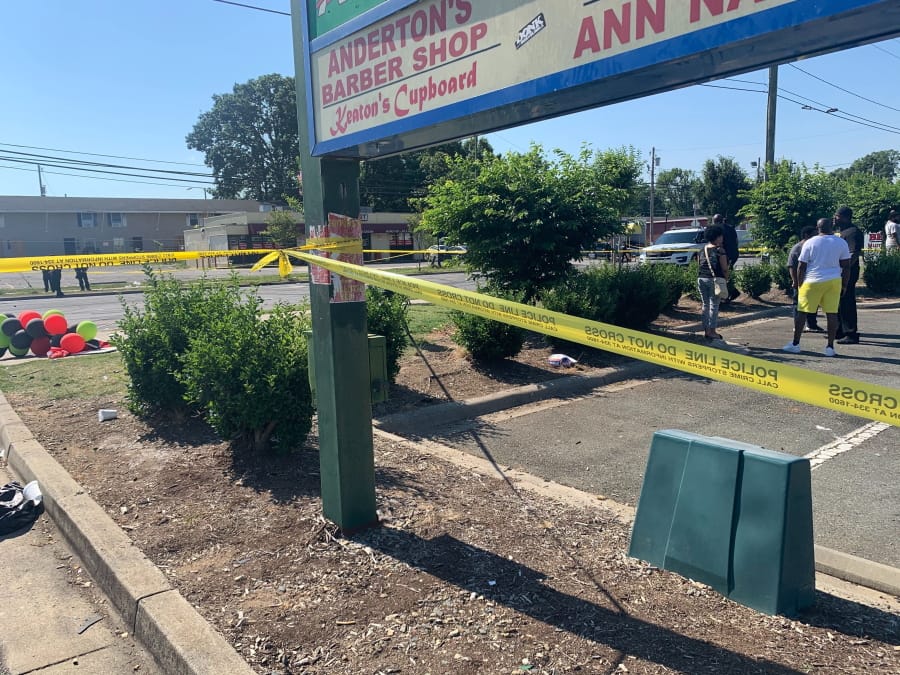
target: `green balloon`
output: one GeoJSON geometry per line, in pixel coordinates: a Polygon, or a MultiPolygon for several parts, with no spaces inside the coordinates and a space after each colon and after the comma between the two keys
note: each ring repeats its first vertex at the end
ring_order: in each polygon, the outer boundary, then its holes
{"type": "Polygon", "coordinates": [[[11,345],[8,348],[11,354],[18,358],[25,357],[28,353],[30,348],[31,347],[27,346],[23,348],[18,348],[11,345]]]}
{"type": "Polygon", "coordinates": [[[76,331],[85,341],[93,339],[97,336],[98,329],[95,323],[91,321],[82,321],[77,326],[76,331]]]}
{"type": "Polygon", "coordinates": [[[7,348],[10,344],[11,337],[4,333],[0,332],[0,348],[7,348]]]}
{"type": "Polygon", "coordinates": [[[59,310],[54,309],[50,309],[50,310],[45,311],[42,316],[43,319],[45,319],[49,316],[54,315],[64,315],[62,314],[64,313],[59,310]]]}

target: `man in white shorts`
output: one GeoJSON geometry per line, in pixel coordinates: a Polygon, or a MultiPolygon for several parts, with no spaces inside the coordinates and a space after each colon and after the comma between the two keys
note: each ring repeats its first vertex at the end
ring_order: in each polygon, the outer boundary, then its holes
{"type": "Polygon", "coordinates": [[[849,280],[850,251],[847,243],[842,237],[833,235],[833,225],[831,220],[823,218],[818,220],[817,225],[818,235],[810,238],[804,244],[800,254],[797,273],[799,283],[798,300],[798,309],[794,324],[793,341],[782,348],[785,352],[800,353],[800,339],[808,314],[815,314],[820,306],[826,314],[827,322],[827,345],[824,351],[825,356],[835,356],[834,342],[838,327],[838,308],[841,296],[846,291],[849,280]]]}

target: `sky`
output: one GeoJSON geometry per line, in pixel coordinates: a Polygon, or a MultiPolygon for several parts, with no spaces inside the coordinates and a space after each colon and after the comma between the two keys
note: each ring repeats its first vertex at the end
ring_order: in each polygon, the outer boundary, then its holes
{"type": "MultiPolygon", "coordinates": [[[[9,158],[31,159],[21,152],[143,167],[205,173],[202,153],[187,149],[184,139],[200,115],[212,106],[212,95],[230,92],[234,85],[267,73],[295,74],[290,17],[207,0],[0,0],[0,158],[0,195],[39,195],[36,167],[9,158]],[[128,158],[93,157],[84,152],[128,158]]],[[[753,177],[752,163],[765,155],[766,70],[693,87],[506,130],[487,136],[496,151],[526,151],[532,143],[576,153],[584,142],[598,149],[632,145],[648,161],[655,147],[660,170],[679,168],[699,170],[708,158],[731,156],[753,177]]],[[[900,38],[780,66],[778,90],[798,103],[780,99],[776,129],[776,156],[832,170],[873,151],[900,147],[900,99],[893,95],[900,77],[900,38]],[[820,109],[837,108],[838,114],[802,108],[804,102],[820,109]],[[878,129],[837,117],[848,114],[878,129]]],[[[45,166],[43,176],[48,196],[202,198],[204,184],[191,177],[158,178],[61,175],[75,171],[45,166]]],[[[240,0],[264,8],[288,13],[290,0],[240,0]]]]}

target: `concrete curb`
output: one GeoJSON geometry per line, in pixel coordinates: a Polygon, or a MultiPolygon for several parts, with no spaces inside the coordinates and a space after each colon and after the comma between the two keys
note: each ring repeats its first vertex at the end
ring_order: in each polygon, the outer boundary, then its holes
{"type": "Polygon", "coordinates": [[[166,673],[189,675],[250,674],[254,672],[223,637],[171,586],[165,576],[130,540],[124,532],[47,451],[34,438],[4,397],[0,392],[0,449],[5,452],[9,468],[24,481],[37,480],[44,495],[45,508],[83,564],[86,570],[132,629],[132,635],[143,644],[166,673]]]}
{"type": "Polygon", "coordinates": [[[585,376],[575,375],[561,377],[541,383],[517,387],[475,398],[438,404],[409,412],[397,413],[375,420],[376,426],[394,433],[409,433],[424,424],[430,428],[488,414],[542,400],[583,395],[596,388],[636,377],[646,377],[664,370],[663,366],[642,362],[637,362],[620,367],[604,369],[601,374],[585,376]]]}
{"type": "Polygon", "coordinates": [[[815,550],[816,571],[895,596],[900,598],[900,569],[816,545],[815,550]]]}

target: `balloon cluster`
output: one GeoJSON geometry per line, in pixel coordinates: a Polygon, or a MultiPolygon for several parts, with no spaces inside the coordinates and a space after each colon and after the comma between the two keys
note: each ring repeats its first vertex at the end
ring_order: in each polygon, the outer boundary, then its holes
{"type": "Polygon", "coordinates": [[[36,356],[47,356],[51,351],[60,349],[70,354],[78,353],[87,349],[98,349],[101,343],[96,339],[97,327],[93,321],[83,321],[71,326],[63,314],[57,310],[49,310],[42,315],[36,311],[26,310],[17,315],[0,313],[0,356],[4,356],[7,350],[15,357],[20,358],[24,357],[30,352],[36,356]]]}

